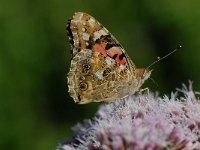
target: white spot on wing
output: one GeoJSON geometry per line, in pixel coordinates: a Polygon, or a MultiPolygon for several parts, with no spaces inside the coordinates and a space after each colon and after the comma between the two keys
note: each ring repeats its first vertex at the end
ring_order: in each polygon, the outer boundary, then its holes
{"type": "Polygon", "coordinates": [[[85,32],[87,30],[84,28],[82,28],[82,31],[85,32]]]}
{"type": "Polygon", "coordinates": [[[102,29],[98,32],[103,35],[107,35],[107,32],[103,29],[102,29]]]}
{"type": "Polygon", "coordinates": [[[101,35],[100,34],[97,30],[95,33],[94,31],[94,39],[93,37],[94,41],[95,41],[100,38],[101,35]]]}
{"type": "Polygon", "coordinates": [[[102,72],[97,71],[97,72],[94,73],[97,78],[102,80],[103,78],[102,72]]]}
{"type": "Polygon", "coordinates": [[[109,57],[105,57],[107,58],[105,60],[108,66],[112,66],[115,62],[114,60],[109,57]]]}
{"type": "Polygon", "coordinates": [[[92,50],[88,49],[86,49],[82,56],[79,57],[78,62],[82,62],[81,61],[85,60],[92,55],[92,50]]]}
{"type": "Polygon", "coordinates": [[[125,69],[126,66],[124,65],[120,65],[118,68],[119,73],[120,72],[125,69]]]}
{"type": "Polygon", "coordinates": [[[86,57],[90,57],[92,54],[92,50],[88,49],[86,49],[86,55],[85,53],[86,57]]]}
{"type": "Polygon", "coordinates": [[[89,34],[85,33],[82,34],[84,40],[88,41],[90,36],[89,34]]]}
{"type": "Polygon", "coordinates": [[[93,39],[94,41],[98,39],[103,35],[108,35],[108,33],[103,29],[100,30],[95,32],[94,33],[94,38],[93,39]]]}

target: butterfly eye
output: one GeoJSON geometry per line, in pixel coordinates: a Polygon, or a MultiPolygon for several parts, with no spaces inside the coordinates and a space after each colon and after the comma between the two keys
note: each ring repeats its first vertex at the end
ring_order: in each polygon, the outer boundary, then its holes
{"type": "Polygon", "coordinates": [[[87,90],[88,86],[88,84],[84,82],[83,82],[81,83],[80,83],[79,87],[81,91],[83,91],[87,90]]]}

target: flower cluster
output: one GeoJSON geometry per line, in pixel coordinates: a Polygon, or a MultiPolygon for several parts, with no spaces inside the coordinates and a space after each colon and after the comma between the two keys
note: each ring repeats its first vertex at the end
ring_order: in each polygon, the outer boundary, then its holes
{"type": "Polygon", "coordinates": [[[190,83],[189,89],[184,84],[182,89],[177,89],[177,92],[171,94],[170,99],[168,96],[160,97],[156,94],[150,93],[134,96],[130,96],[124,100],[116,100],[112,103],[102,105],[99,109],[96,115],[92,120],[88,120],[80,126],[80,124],[75,127],[75,134],[71,141],[68,141],[62,145],[58,146],[57,150],[196,150],[200,149],[200,104],[197,99],[190,83]],[[185,95],[181,97],[177,97],[179,91],[185,95]]]}

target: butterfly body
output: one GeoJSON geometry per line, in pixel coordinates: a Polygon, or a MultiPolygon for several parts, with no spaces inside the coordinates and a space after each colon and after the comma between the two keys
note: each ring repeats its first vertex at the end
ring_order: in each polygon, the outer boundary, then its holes
{"type": "Polygon", "coordinates": [[[72,58],[71,63],[70,70],[68,74],[68,79],[69,95],[73,98],[75,102],[82,104],[92,102],[110,102],[118,98],[123,98],[138,91],[141,86],[146,79],[150,76],[151,71],[143,68],[139,69],[136,67],[123,48],[115,38],[114,36],[109,33],[110,32],[91,16],[85,13],[77,12],[68,22],[67,29],[70,41],[72,58]]]}

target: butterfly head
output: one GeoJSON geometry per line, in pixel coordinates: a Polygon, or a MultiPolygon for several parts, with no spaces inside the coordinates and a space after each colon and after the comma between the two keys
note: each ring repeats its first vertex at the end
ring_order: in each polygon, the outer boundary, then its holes
{"type": "Polygon", "coordinates": [[[140,88],[145,81],[146,80],[150,77],[152,70],[149,70],[145,68],[137,68],[136,71],[136,78],[138,82],[138,88],[140,88]]]}

